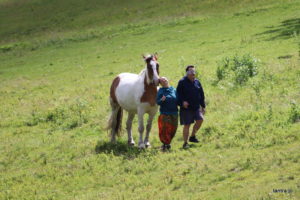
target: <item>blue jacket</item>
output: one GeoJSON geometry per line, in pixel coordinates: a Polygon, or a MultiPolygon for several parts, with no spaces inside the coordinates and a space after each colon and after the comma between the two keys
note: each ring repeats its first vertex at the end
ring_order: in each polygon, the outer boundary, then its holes
{"type": "Polygon", "coordinates": [[[183,101],[187,101],[189,103],[188,110],[196,110],[200,108],[200,104],[201,106],[201,107],[205,108],[205,98],[203,89],[199,80],[195,79],[193,82],[191,81],[185,76],[178,82],[177,90],[177,94],[178,104],[182,109],[183,107],[183,101]]]}
{"type": "Polygon", "coordinates": [[[170,88],[160,88],[157,94],[156,101],[159,106],[160,104],[160,112],[161,114],[172,115],[176,115],[178,114],[177,101],[176,94],[176,90],[172,87],[168,87],[170,88]],[[166,97],[165,101],[161,101],[162,96],[166,96],[166,97]]]}

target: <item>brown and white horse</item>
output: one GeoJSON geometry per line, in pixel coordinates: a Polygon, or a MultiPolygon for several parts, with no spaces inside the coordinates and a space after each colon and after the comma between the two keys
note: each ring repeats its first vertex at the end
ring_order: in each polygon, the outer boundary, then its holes
{"type": "Polygon", "coordinates": [[[128,145],[134,145],[135,143],[132,136],[132,122],[136,113],[138,116],[138,120],[139,142],[138,144],[139,148],[144,148],[150,146],[149,135],[151,130],[152,124],[153,119],[157,111],[156,99],[157,91],[157,87],[159,83],[159,66],[156,55],[150,55],[146,57],[144,55],[143,57],[146,63],[146,67],[139,73],[141,74],[124,73],[119,74],[113,81],[110,90],[110,102],[112,110],[108,125],[108,129],[110,129],[111,133],[111,142],[115,142],[116,136],[121,130],[122,118],[123,109],[128,112],[128,117],[126,125],[126,129],[128,134],[128,145]],[[144,124],[144,115],[146,112],[149,116],[146,127],[146,135],[143,140],[144,124]]]}

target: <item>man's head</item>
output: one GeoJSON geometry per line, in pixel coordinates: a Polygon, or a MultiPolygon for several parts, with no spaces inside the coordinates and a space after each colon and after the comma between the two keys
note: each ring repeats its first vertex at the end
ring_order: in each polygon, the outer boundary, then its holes
{"type": "Polygon", "coordinates": [[[192,65],[190,65],[186,67],[186,76],[187,76],[189,80],[194,81],[195,80],[195,76],[196,72],[195,71],[195,67],[192,65]]]}

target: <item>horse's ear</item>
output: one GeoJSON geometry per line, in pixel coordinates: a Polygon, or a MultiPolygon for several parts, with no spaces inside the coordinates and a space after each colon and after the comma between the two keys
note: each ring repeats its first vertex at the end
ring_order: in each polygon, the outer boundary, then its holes
{"type": "Polygon", "coordinates": [[[146,57],[143,53],[142,55],[142,56],[145,61],[146,57]]]}
{"type": "Polygon", "coordinates": [[[157,60],[158,60],[158,53],[156,51],[153,55],[154,59],[157,60]]]}

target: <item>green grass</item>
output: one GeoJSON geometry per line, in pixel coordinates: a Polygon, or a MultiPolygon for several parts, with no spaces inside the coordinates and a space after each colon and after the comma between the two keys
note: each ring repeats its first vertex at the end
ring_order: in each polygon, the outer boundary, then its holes
{"type": "MultiPolygon", "coordinates": [[[[281,1],[224,1],[196,1],[192,0],[180,1],[113,1],[40,1],[36,0],[24,1],[0,0],[0,7],[0,162],[0,199],[300,199],[300,146],[299,137],[300,105],[299,81],[300,77],[299,0],[281,1]],[[162,75],[168,77],[174,87],[184,72],[184,67],[189,64],[196,65],[207,99],[207,112],[205,122],[198,134],[201,143],[192,146],[190,150],[182,150],[182,126],[178,130],[170,153],[161,153],[156,120],[151,135],[152,148],[144,151],[126,146],[126,132],[115,145],[110,144],[107,132],[103,130],[110,110],[108,98],[110,83],[116,75],[122,72],[139,72],[145,67],[140,54],[158,52],[162,75]],[[248,55],[259,60],[257,64],[257,74],[239,85],[230,76],[219,81],[216,73],[221,61],[225,58],[242,57],[248,55]],[[292,193],[274,193],[272,189],[291,189],[292,193]]],[[[137,119],[134,123],[134,138],[137,142],[137,119]]]]}

